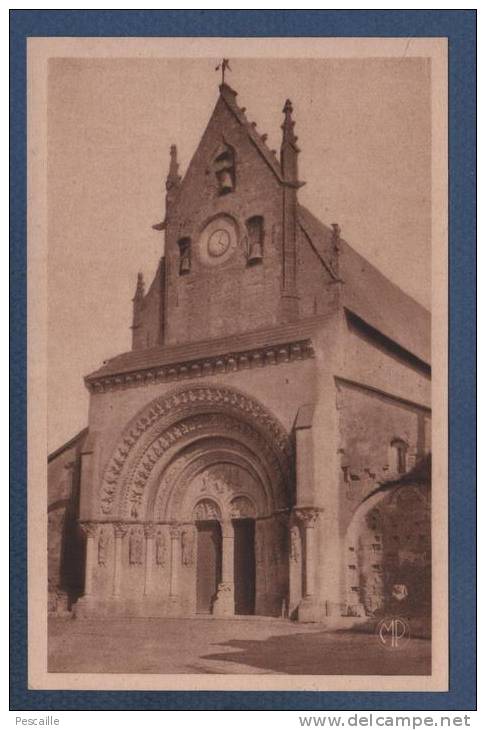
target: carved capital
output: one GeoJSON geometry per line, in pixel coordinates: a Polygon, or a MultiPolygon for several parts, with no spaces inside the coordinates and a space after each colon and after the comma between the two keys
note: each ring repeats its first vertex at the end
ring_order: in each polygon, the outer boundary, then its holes
{"type": "Polygon", "coordinates": [[[181,533],[181,527],[180,525],[172,524],[169,529],[170,531],[170,536],[172,540],[176,540],[180,539],[181,533]]]}
{"type": "Polygon", "coordinates": [[[84,535],[88,538],[95,538],[97,534],[98,530],[98,524],[91,522],[83,522],[79,524],[84,535]]]}
{"type": "Polygon", "coordinates": [[[320,513],[322,510],[316,507],[299,507],[294,509],[294,513],[298,520],[307,528],[313,528],[316,523],[320,513]]]}
{"type": "Polygon", "coordinates": [[[155,534],[155,525],[152,523],[148,523],[144,525],[144,534],[147,539],[151,539],[154,538],[155,534]]]}
{"type": "Polygon", "coordinates": [[[128,525],[124,523],[118,522],[117,522],[113,524],[115,537],[116,538],[122,539],[127,533],[128,529],[128,525]]]}
{"type": "Polygon", "coordinates": [[[223,581],[218,584],[218,595],[222,593],[232,593],[233,591],[233,585],[231,582],[227,581],[223,581]]]}

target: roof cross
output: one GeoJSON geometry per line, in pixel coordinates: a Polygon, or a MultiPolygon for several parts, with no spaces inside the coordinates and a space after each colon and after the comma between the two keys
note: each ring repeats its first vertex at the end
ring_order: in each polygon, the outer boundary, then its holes
{"type": "Polygon", "coordinates": [[[229,63],[229,59],[225,58],[223,58],[221,62],[215,69],[216,70],[220,70],[221,68],[222,79],[222,83],[224,86],[225,80],[225,73],[227,68],[230,72],[231,70],[229,63]]]}

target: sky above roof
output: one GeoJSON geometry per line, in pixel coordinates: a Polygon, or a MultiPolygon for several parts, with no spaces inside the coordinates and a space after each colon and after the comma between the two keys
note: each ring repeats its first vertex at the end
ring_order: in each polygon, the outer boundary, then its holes
{"type": "MultiPolygon", "coordinates": [[[[164,183],[168,168],[170,144],[176,142],[183,175],[218,99],[219,74],[212,59],[99,59],[61,58],[50,60],[48,89],[49,339],[49,448],[50,452],[86,425],[88,395],[81,378],[101,365],[102,361],[130,348],[131,301],[140,269],[149,285],[163,249],[163,235],[151,228],[164,217],[164,183]]],[[[231,59],[227,81],[238,93],[237,101],[260,132],[268,134],[267,146],[279,150],[284,99],[292,99],[300,150],[299,177],[307,183],[299,192],[299,200],[326,224],[338,221],[345,239],[407,293],[428,308],[430,301],[430,93],[428,61],[422,58],[380,58],[372,59],[231,59]]]]}

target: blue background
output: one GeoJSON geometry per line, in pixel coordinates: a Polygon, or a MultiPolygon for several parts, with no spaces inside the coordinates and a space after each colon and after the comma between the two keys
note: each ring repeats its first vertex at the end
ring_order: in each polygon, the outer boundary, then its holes
{"type": "Polygon", "coordinates": [[[325,11],[241,10],[136,11],[18,10],[10,12],[11,56],[10,253],[11,451],[10,482],[11,710],[159,710],[396,710],[474,710],[476,701],[476,265],[476,13],[472,10],[325,11]],[[441,36],[449,39],[449,240],[450,292],[449,397],[450,659],[450,689],[448,693],[312,692],[236,692],[44,691],[27,689],[26,432],[26,39],[31,36],[254,36],[365,36],[441,36]]]}

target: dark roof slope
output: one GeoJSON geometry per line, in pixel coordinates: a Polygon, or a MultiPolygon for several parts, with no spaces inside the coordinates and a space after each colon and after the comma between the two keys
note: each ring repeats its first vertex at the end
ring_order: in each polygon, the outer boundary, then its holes
{"type": "Polygon", "coordinates": [[[192,342],[186,344],[162,346],[126,352],[106,361],[101,368],[90,374],[84,379],[88,382],[103,377],[159,367],[169,366],[181,362],[189,362],[220,355],[222,353],[239,353],[262,347],[271,347],[286,343],[291,340],[297,341],[309,338],[319,326],[322,321],[322,316],[307,319],[294,323],[256,330],[242,334],[236,334],[204,341],[192,342]]]}
{"type": "Polygon", "coordinates": [[[83,441],[86,437],[88,433],[88,427],[86,427],[83,429],[73,437],[59,447],[54,451],[48,455],[48,462],[50,462],[56,458],[65,451],[78,445],[81,446],[83,441]]]}
{"type": "MultiPolygon", "coordinates": [[[[373,328],[424,362],[430,363],[430,341],[431,319],[430,314],[425,308],[404,292],[351,247],[346,241],[340,240],[339,275],[344,284],[343,289],[343,305],[373,328]]],[[[301,226],[325,265],[331,260],[332,245],[332,230],[323,224],[303,206],[299,206],[299,221],[301,226]]]]}

